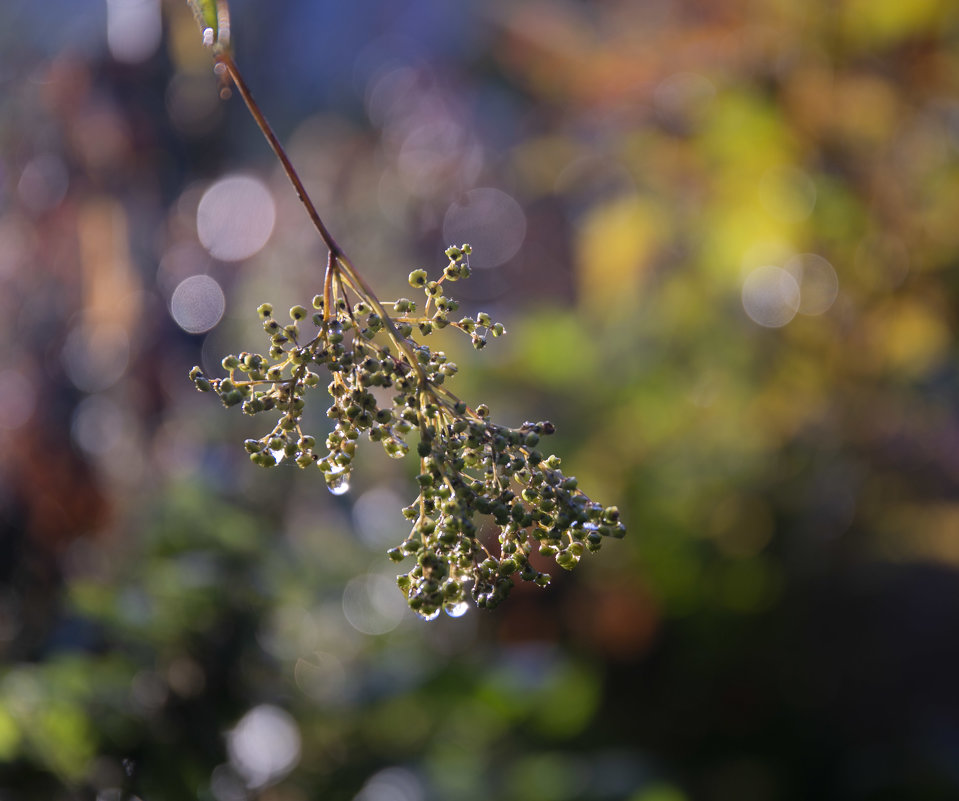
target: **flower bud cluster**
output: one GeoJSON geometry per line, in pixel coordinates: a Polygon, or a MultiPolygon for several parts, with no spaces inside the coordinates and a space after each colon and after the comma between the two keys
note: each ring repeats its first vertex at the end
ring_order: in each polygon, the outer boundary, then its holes
{"type": "Polygon", "coordinates": [[[551,578],[530,564],[534,550],[569,571],[586,551],[597,551],[605,537],[621,537],[626,533],[617,509],[592,502],[560,468],[560,458],[539,451],[540,439],[555,429],[546,421],[509,428],[491,422],[486,405],[470,408],[444,386],[458,368],[442,353],[419,341],[441,328],[455,328],[469,336],[476,349],[506,330],[486,314],[458,317],[458,303],[444,294],[444,284],[470,276],[468,244],[447,249],[448,264],[435,281],[421,268],[409,273],[409,286],[423,291],[421,306],[406,297],[383,304],[332,260],[323,294],[313,298],[313,311],[294,305],[285,324],[277,320],[269,303],[257,309],[271,346],[266,354],[242,353],[223,358],[224,377],[210,379],[196,366],[189,374],[199,391],[213,391],[227,407],[239,405],[245,414],[274,413],[278,419],[269,434],[243,443],[254,463],[267,468],[288,460],[302,468],[318,468],[334,495],[348,491],[358,439],[362,436],[379,443],[393,459],[410,453],[409,436],[414,433],[420,468],[416,478],[420,495],[402,512],[413,525],[407,539],[387,553],[396,563],[413,558],[413,566],[397,580],[413,611],[430,620],[444,609],[453,617],[465,612],[469,596],[479,606],[493,608],[508,595],[516,577],[545,586],[551,578]],[[320,370],[327,372],[332,428],[321,447],[302,427],[307,391],[321,384],[320,370]]]}

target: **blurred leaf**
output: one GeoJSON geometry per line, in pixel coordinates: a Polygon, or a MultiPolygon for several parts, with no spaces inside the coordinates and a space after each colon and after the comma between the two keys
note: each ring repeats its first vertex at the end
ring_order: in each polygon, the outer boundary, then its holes
{"type": "Polygon", "coordinates": [[[528,755],[519,759],[510,767],[507,778],[507,785],[510,798],[526,801],[564,801],[578,797],[583,789],[583,778],[577,764],[568,754],[550,753],[528,755]]]}
{"type": "Polygon", "coordinates": [[[546,390],[566,390],[573,381],[593,374],[600,366],[597,356],[595,343],[592,338],[584,334],[583,322],[573,315],[554,309],[536,311],[532,310],[512,328],[514,354],[510,364],[512,371],[522,373],[525,380],[546,390]]]}
{"type": "Polygon", "coordinates": [[[911,377],[920,376],[936,366],[947,356],[953,338],[949,329],[935,309],[919,301],[902,299],[884,304],[871,315],[869,322],[869,332],[884,366],[895,373],[911,377]]]}
{"type": "Polygon", "coordinates": [[[592,208],[579,227],[577,242],[577,259],[580,296],[584,305],[593,312],[622,312],[631,308],[637,301],[641,284],[657,248],[661,246],[669,235],[669,221],[658,203],[633,196],[624,196],[592,208]]]}
{"type": "Polygon", "coordinates": [[[946,4],[938,0],[912,0],[906,3],[895,0],[842,0],[841,11],[844,32],[851,41],[863,47],[893,45],[902,40],[928,31],[944,20],[946,4]]]}
{"type": "Polygon", "coordinates": [[[570,739],[584,729],[596,711],[601,696],[600,679],[596,669],[584,663],[569,661],[546,677],[536,702],[533,721],[536,729],[544,736],[559,740],[570,739]]]}
{"type": "Polygon", "coordinates": [[[21,734],[15,719],[7,709],[0,708],[0,761],[11,761],[17,753],[19,749],[21,741],[21,734]]]}
{"type": "Polygon", "coordinates": [[[669,784],[661,783],[657,783],[649,786],[631,796],[627,801],[687,801],[687,796],[679,789],[669,784]]]}

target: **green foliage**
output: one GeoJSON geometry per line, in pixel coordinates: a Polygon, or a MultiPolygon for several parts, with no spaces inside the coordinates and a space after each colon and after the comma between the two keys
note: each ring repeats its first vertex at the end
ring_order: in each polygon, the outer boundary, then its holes
{"type": "MultiPolygon", "coordinates": [[[[351,504],[322,490],[329,367],[308,365],[321,381],[303,392],[302,445],[320,458],[299,471],[289,456],[268,472],[250,469],[234,436],[247,425],[253,450],[283,412],[231,415],[169,374],[185,374],[201,341],[152,324],[139,304],[197,269],[227,281],[243,307],[271,297],[249,339],[228,339],[241,324],[229,318],[205,340],[204,354],[261,349],[261,322],[297,323],[303,345],[318,333],[304,280],[316,250],[278,197],[277,244],[241,264],[196,266],[192,210],[211,169],[249,160],[251,127],[227,123],[195,61],[216,49],[183,48],[182,21],[194,26],[186,3],[173,3],[168,52],[148,69],[98,68],[100,57],[24,65],[29,16],[12,3],[0,15],[17,46],[2,50],[5,73],[42,79],[10,82],[0,104],[12,125],[0,146],[8,188],[0,215],[7,357],[3,372],[4,581],[0,596],[0,794],[20,798],[305,798],[586,799],[787,798],[858,792],[861,797],[955,797],[948,735],[916,713],[932,698],[955,719],[948,638],[955,591],[955,495],[957,198],[955,13],[946,4],[849,1],[827,9],[768,1],[709,15],[649,15],[647,4],[504,4],[498,26],[475,25],[468,6],[442,12],[455,80],[429,78],[428,3],[397,16],[386,2],[365,9],[370,34],[348,52],[384,65],[399,55],[382,36],[397,22],[417,35],[416,82],[366,128],[351,109],[282,108],[303,65],[274,47],[260,79],[313,182],[325,181],[345,240],[357,241],[382,293],[401,340],[443,351],[461,370],[440,384],[483,412],[515,425],[543,408],[558,430],[534,448],[561,453],[585,491],[617,500],[635,536],[579,568],[572,582],[533,546],[532,562],[555,577],[547,594],[520,580],[497,614],[426,623],[405,612],[392,575],[419,567],[416,556],[382,559],[391,522],[398,543],[414,524],[395,512],[420,492],[418,485],[393,502],[396,475],[420,475],[419,422],[405,436],[410,458],[388,461],[364,441],[351,504]],[[443,263],[405,278],[466,175],[424,191],[403,137],[432,122],[439,97],[468,133],[503,132],[477,180],[507,187],[528,213],[522,263],[484,270],[464,286],[445,279],[424,314],[426,284],[443,276],[443,263]],[[300,726],[302,761],[271,788],[245,785],[227,748],[229,734],[248,711],[266,702],[284,708],[300,726]],[[743,312],[743,281],[755,268],[812,253],[830,261],[839,287],[833,307],[806,315],[817,274],[792,270],[803,304],[791,323],[764,329],[743,312]],[[127,320],[131,367],[117,385],[83,396],[59,369],[57,347],[77,320],[110,322],[104,338],[92,338],[88,356],[98,364],[127,320]],[[454,296],[477,324],[478,297],[493,298],[510,334],[473,354],[469,324],[441,340],[437,301],[454,296]],[[32,207],[30,158],[59,158],[70,176],[66,205],[32,207]],[[106,531],[77,504],[76,475],[91,475],[113,511],[106,531]],[[147,230],[164,265],[123,281],[124,254],[142,254],[147,230]],[[171,130],[183,148],[122,147],[129,133],[171,130]],[[182,120],[184,85],[209,101],[201,132],[182,120]],[[397,627],[363,625],[350,602],[397,627]],[[163,185],[169,204],[129,202],[163,185]],[[96,449],[84,441],[96,410],[96,449]],[[365,235],[383,211],[393,223],[365,235]]],[[[318,35],[309,73],[342,97],[320,59],[331,51],[318,35]]],[[[495,519],[477,512],[477,540],[499,557],[495,519]]],[[[248,381],[238,355],[206,376],[248,381]]],[[[398,86],[376,70],[364,88],[368,99],[398,86]]],[[[368,387],[380,410],[392,414],[396,388],[368,387]]],[[[354,317],[374,310],[342,274],[354,317]]],[[[371,343],[402,358],[384,323],[371,343]]],[[[274,31],[297,26],[263,5],[274,31]]],[[[332,24],[349,3],[315,10],[332,24]]],[[[72,11],[42,30],[45,41],[72,11]]],[[[356,327],[341,342],[352,353],[356,327]]]]}

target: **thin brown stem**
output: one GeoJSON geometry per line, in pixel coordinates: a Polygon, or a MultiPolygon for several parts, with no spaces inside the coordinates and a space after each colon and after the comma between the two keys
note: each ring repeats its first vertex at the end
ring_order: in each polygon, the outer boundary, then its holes
{"type": "MultiPolygon", "coordinates": [[[[311,220],[330,252],[331,261],[336,265],[328,264],[327,274],[331,274],[331,267],[342,269],[352,284],[365,295],[376,313],[381,317],[397,347],[402,351],[416,373],[421,385],[428,388],[429,382],[413,351],[399,334],[392,320],[373,290],[357,271],[325,225],[283,147],[249,89],[231,55],[227,51],[216,55],[217,63],[222,65],[236,86],[247,107],[294,187],[298,198],[304,206],[311,220]]],[[[328,303],[324,315],[330,314],[328,303]]]]}
{"type": "Polygon", "coordinates": [[[330,233],[320,216],[281,144],[263,113],[253,97],[235,62],[229,53],[222,53],[217,56],[217,63],[222,64],[237,88],[247,107],[283,168],[286,175],[293,185],[299,199],[303,204],[310,218],[332,255],[338,260],[345,260],[345,254],[330,233]]]}

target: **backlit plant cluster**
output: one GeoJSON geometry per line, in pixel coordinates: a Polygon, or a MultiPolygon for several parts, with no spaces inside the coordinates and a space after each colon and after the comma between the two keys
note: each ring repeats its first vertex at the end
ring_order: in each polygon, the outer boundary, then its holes
{"type": "Polygon", "coordinates": [[[420,303],[403,297],[385,305],[333,269],[324,293],[313,298],[312,312],[299,305],[290,309],[288,323],[277,320],[269,303],[258,308],[270,345],[267,353],[241,353],[223,358],[224,377],[209,378],[196,366],[190,374],[199,390],[215,392],[225,406],[238,406],[249,415],[272,411],[278,419],[270,432],[259,438],[244,442],[253,463],[268,468],[287,461],[321,471],[330,491],[338,495],[347,492],[360,437],[379,442],[391,458],[407,456],[412,434],[419,462],[419,496],[402,513],[413,525],[406,539],[388,554],[397,563],[412,556],[414,566],[397,580],[414,612],[431,619],[442,609],[460,615],[469,594],[479,606],[493,607],[506,597],[516,577],[545,585],[551,578],[531,565],[532,551],[552,557],[561,568],[572,569],[586,550],[598,550],[604,537],[621,537],[626,532],[616,508],[593,503],[578,487],[576,479],[562,474],[559,457],[541,452],[540,439],[554,432],[548,420],[512,428],[492,423],[486,405],[471,408],[447,389],[446,380],[458,371],[445,353],[420,342],[436,331],[452,327],[469,336],[475,349],[506,331],[486,314],[458,317],[458,303],[444,293],[445,283],[469,276],[469,245],[447,249],[449,260],[441,276],[432,281],[422,268],[409,273],[409,284],[423,293],[420,303]],[[332,428],[321,447],[316,436],[302,427],[309,391],[327,382],[332,428]],[[498,530],[498,544],[491,548],[492,537],[483,534],[498,530]]]}
{"type": "Polygon", "coordinates": [[[266,468],[288,463],[321,472],[330,491],[338,496],[348,491],[359,439],[380,443],[389,457],[402,458],[416,445],[418,496],[401,512],[412,526],[404,541],[387,552],[392,561],[412,564],[397,580],[413,611],[430,620],[444,610],[454,617],[466,612],[469,596],[480,607],[493,608],[506,597],[517,578],[545,586],[551,577],[534,566],[534,553],[551,558],[563,569],[572,569],[586,551],[597,551],[605,537],[623,537],[626,529],[616,508],[595,503],[579,489],[576,479],[561,472],[560,457],[541,451],[541,439],[555,430],[549,421],[527,422],[516,428],[495,424],[485,403],[472,408],[448,390],[447,382],[458,370],[446,354],[425,344],[427,337],[446,328],[458,329],[479,350],[506,331],[486,313],[460,317],[458,303],[446,294],[449,284],[470,276],[470,245],[450,246],[444,271],[432,280],[424,269],[413,270],[407,279],[418,300],[403,297],[383,304],[326,230],[289,160],[246,87],[229,51],[226,3],[192,2],[206,43],[214,48],[218,71],[233,81],[285,170],[330,252],[321,293],[313,298],[311,309],[297,305],[279,320],[267,302],[257,309],[270,345],[264,353],[245,352],[223,358],[224,376],[210,378],[197,366],[189,374],[198,390],[215,393],[226,407],[239,406],[246,415],[272,414],[276,422],[265,436],[244,441],[252,462],[266,468]],[[328,389],[330,430],[325,436],[304,430],[304,414],[311,391],[323,384],[328,389]]]}

